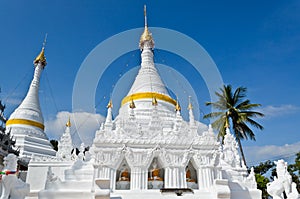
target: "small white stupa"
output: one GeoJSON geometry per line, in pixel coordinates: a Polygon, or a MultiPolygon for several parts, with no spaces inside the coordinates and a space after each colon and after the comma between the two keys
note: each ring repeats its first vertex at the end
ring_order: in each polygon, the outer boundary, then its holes
{"type": "Polygon", "coordinates": [[[35,68],[34,73],[33,79],[30,85],[28,92],[26,96],[22,102],[15,110],[10,116],[6,124],[6,131],[11,133],[11,134],[16,140],[15,146],[20,149],[20,157],[27,163],[32,155],[46,155],[55,156],[55,152],[52,147],[44,131],[44,121],[40,106],[39,99],[39,91],[40,79],[41,73],[47,64],[46,59],[44,54],[45,48],[44,49],[45,41],[43,47],[40,53],[35,59],[33,63],[35,68]]]}

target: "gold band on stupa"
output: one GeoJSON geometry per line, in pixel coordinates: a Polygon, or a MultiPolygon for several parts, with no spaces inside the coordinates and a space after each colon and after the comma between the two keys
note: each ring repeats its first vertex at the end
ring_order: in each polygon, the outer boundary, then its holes
{"type": "Polygon", "coordinates": [[[44,130],[44,125],[38,122],[30,120],[22,119],[11,119],[7,121],[6,124],[7,127],[11,125],[19,124],[23,125],[27,125],[36,127],[41,129],[44,130]]]}
{"type": "Polygon", "coordinates": [[[133,100],[150,99],[152,100],[154,97],[158,100],[164,101],[170,103],[174,105],[176,105],[176,100],[175,100],[168,96],[163,94],[152,92],[145,92],[141,93],[137,93],[127,96],[122,100],[121,105],[123,105],[127,103],[132,101],[133,100]]]}

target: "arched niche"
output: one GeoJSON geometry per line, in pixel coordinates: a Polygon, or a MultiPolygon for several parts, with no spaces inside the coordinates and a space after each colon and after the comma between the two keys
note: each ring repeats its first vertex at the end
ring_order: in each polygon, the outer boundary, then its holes
{"type": "Polygon", "coordinates": [[[190,160],[187,166],[186,167],[185,171],[186,173],[186,178],[187,188],[198,189],[198,181],[197,172],[193,162],[193,160],[190,160]]]}
{"type": "Polygon", "coordinates": [[[129,190],[130,188],[130,175],[131,171],[129,166],[126,160],[127,159],[123,159],[121,163],[116,172],[116,190],[129,190]]]}
{"type": "Polygon", "coordinates": [[[164,187],[164,169],[160,160],[156,157],[154,157],[148,169],[148,189],[160,189],[164,187]]]}

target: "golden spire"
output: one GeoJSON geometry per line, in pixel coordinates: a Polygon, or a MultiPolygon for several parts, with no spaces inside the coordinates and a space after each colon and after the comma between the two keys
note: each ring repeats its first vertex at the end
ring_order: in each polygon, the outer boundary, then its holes
{"type": "Polygon", "coordinates": [[[153,98],[152,99],[152,104],[153,106],[157,106],[158,104],[156,97],[155,97],[153,98]]]}
{"type": "Polygon", "coordinates": [[[113,108],[113,104],[111,98],[107,106],[107,108],[113,108]]]}
{"type": "Polygon", "coordinates": [[[35,58],[34,62],[33,62],[35,66],[39,63],[42,63],[40,64],[44,67],[43,68],[47,65],[46,59],[44,53],[45,46],[46,44],[47,35],[46,33],[45,38],[43,44],[42,50],[41,51],[37,57],[35,58]]]}
{"type": "Polygon", "coordinates": [[[133,100],[132,99],[129,105],[130,108],[132,109],[136,108],[135,104],[133,100]]]}
{"type": "Polygon", "coordinates": [[[190,98],[191,100],[191,96],[189,96],[189,99],[188,110],[192,110],[193,108],[192,104],[190,98]]]}
{"type": "Polygon", "coordinates": [[[175,111],[181,111],[181,109],[178,98],[177,99],[175,109],[175,111]]]}
{"type": "Polygon", "coordinates": [[[67,127],[71,127],[70,117],[69,116],[68,122],[66,124],[67,127]]]}
{"type": "Polygon", "coordinates": [[[141,49],[143,49],[144,45],[145,40],[146,41],[150,41],[150,45],[152,45],[149,47],[153,48],[154,46],[154,42],[152,36],[153,35],[149,32],[147,22],[147,18],[146,5],[144,5],[144,10],[145,26],[144,31],[140,38],[140,44],[139,42],[140,48],[141,49]]]}

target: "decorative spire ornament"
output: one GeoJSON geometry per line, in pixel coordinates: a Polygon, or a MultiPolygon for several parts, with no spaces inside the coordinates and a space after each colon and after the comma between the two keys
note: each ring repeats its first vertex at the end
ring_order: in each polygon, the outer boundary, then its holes
{"type": "Polygon", "coordinates": [[[43,44],[42,49],[38,56],[35,58],[33,62],[36,67],[40,62],[43,67],[44,70],[44,68],[47,64],[45,54],[44,50],[45,52],[45,47],[47,38],[47,34],[46,33],[45,38],[43,44]]]}
{"type": "Polygon", "coordinates": [[[133,100],[132,99],[129,105],[129,106],[131,109],[135,109],[136,108],[135,104],[133,100]]]}
{"type": "Polygon", "coordinates": [[[155,97],[153,98],[152,99],[152,104],[153,106],[157,106],[158,104],[156,97],[155,97]]]}
{"type": "Polygon", "coordinates": [[[180,112],[181,110],[181,106],[180,106],[178,98],[177,98],[176,102],[175,109],[176,112],[180,112]]]}
{"type": "Polygon", "coordinates": [[[148,31],[147,18],[146,5],[144,5],[144,10],[145,26],[144,31],[140,38],[140,41],[139,46],[142,51],[144,49],[144,45],[147,44],[148,47],[152,49],[154,48],[154,42],[152,37],[152,33],[150,33],[149,29],[148,31]]]}
{"type": "Polygon", "coordinates": [[[113,104],[111,98],[107,106],[107,108],[113,108],[113,104]]]}
{"type": "Polygon", "coordinates": [[[70,116],[69,117],[67,124],[66,122],[66,127],[71,127],[70,116]]]}
{"type": "Polygon", "coordinates": [[[192,110],[193,108],[191,101],[191,96],[189,96],[189,99],[188,110],[192,110]]]}

